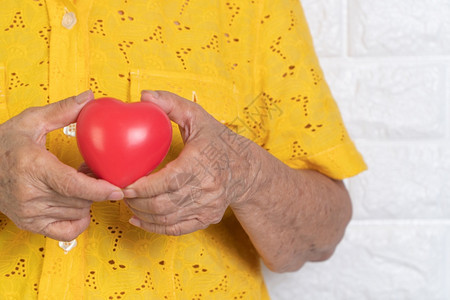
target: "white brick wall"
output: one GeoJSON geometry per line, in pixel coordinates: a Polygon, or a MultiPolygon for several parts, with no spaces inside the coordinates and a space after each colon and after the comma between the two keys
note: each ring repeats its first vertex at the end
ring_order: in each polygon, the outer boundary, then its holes
{"type": "Polygon", "coordinates": [[[391,299],[396,300],[450,300],[450,0],[300,0],[303,4],[326,76],[351,134],[369,165],[369,171],[346,181],[354,202],[354,217],[341,244],[328,262],[308,264],[298,272],[280,275],[264,270],[270,293],[274,300],[294,299],[331,300],[391,299]]]}

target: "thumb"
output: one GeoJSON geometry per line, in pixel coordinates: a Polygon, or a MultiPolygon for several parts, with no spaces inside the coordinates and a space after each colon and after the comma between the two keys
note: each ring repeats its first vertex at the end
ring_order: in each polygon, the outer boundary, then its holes
{"type": "Polygon", "coordinates": [[[72,220],[56,221],[50,224],[46,227],[44,232],[45,236],[46,236],[59,241],[69,241],[73,240],[79,236],[83,231],[87,229],[91,220],[89,216],[86,216],[85,218],[72,220]]]}
{"type": "Polygon", "coordinates": [[[158,106],[165,112],[172,121],[176,123],[183,128],[190,125],[192,122],[192,118],[198,118],[200,112],[204,110],[197,104],[179,96],[173,93],[165,91],[154,91],[144,90],[141,94],[141,101],[147,101],[155,103],[158,106]]]}
{"type": "Polygon", "coordinates": [[[42,119],[46,124],[46,131],[49,132],[63,127],[75,122],[81,109],[90,101],[94,99],[94,94],[90,89],[78,95],[70,97],[66,99],[47,105],[41,108],[41,115],[42,119]]]}

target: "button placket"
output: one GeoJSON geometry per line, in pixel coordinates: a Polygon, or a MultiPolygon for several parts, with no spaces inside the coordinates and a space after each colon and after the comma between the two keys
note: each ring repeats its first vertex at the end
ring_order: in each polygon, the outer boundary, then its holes
{"type": "MultiPolygon", "coordinates": [[[[89,38],[88,31],[88,18],[93,0],[76,1],[77,7],[72,0],[46,0],[49,24],[51,28],[49,43],[50,50],[48,54],[49,65],[48,78],[49,86],[48,91],[51,104],[88,89],[89,85],[87,68],[88,64],[89,38]]],[[[63,286],[70,287],[71,299],[83,299],[84,292],[82,283],[84,279],[86,262],[85,252],[86,248],[84,232],[72,241],[58,241],[50,238],[46,238],[45,249],[45,256],[42,267],[42,275],[39,285],[39,298],[46,299],[60,299],[67,298],[67,289],[55,289],[55,286],[63,286]]],[[[71,152],[76,146],[76,142],[73,138],[69,139],[64,138],[62,131],[52,131],[49,135],[47,146],[49,150],[65,162],[73,162],[67,159],[75,159],[71,152]]],[[[66,127],[65,132],[71,136],[75,133],[75,125],[66,127]]]]}

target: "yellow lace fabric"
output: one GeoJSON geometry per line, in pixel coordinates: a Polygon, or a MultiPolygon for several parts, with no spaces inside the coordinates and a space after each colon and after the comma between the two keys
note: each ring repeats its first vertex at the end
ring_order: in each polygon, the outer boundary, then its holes
{"type": "MultiPolygon", "coordinates": [[[[365,164],[348,136],[317,61],[303,13],[297,0],[248,0],[242,1],[186,0],[15,0],[1,2],[0,19],[0,123],[16,115],[27,107],[52,103],[91,88],[97,97],[109,96],[128,101],[138,101],[141,89],[160,89],[169,90],[199,103],[217,119],[235,131],[255,141],[291,167],[316,169],[334,178],[353,176],[365,169],[365,164]]],[[[4,299],[268,299],[267,293],[260,272],[259,259],[247,236],[231,212],[227,211],[222,222],[207,229],[179,237],[171,237],[145,232],[128,224],[129,214],[122,201],[94,204],[90,228],[77,238],[77,247],[65,253],[54,240],[19,230],[8,218],[0,214],[0,296],[4,299]]],[[[49,135],[47,147],[64,163],[77,167],[82,161],[74,140],[58,130],[49,135]]],[[[175,125],[174,141],[166,161],[176,158],[184,146],[175,125]]]]}

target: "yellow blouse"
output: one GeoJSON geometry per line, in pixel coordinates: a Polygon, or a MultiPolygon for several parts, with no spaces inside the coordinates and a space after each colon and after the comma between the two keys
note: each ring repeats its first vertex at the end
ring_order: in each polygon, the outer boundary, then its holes
{"type": "MultiPolygon", "coordinates": [[[[169,90],[199,103],[217,119],[235,131],[253,140],[290,166],[296,168],[311,168],[338,179],[355,175],[365,169],[365,164],[348,136],[319,66],[301,7],[297,0],[245,0],[241,1],[187,0],[16,0],[1,2],[0,17],[0,123],[16,115],[27,107],[52,103],[91,88],[97,97],[109,96],[128,101],[139,101],[141,89],[158,89],[169,90]]],[[[131,212],[119,201],[94,204],[90,228],[77,238],[77,246],[68,252],[61,249],[57,241],[19,230],[8,218],[0,213],[0,294],[2,299],[268,299],[260,269],[258,256],[245,233],[231,212],[227,211],[221,223],[188,235],[172,237],[145,232],[128,224],[131,212]]],[[[47,147],[64,163],[77,168],[82,161],[74,139],[64,135],[62,129],[49,134],[47,147]]],[[[175,126],[174,139],[167,160],[175,159],[184,145],[175,126]]]]}

